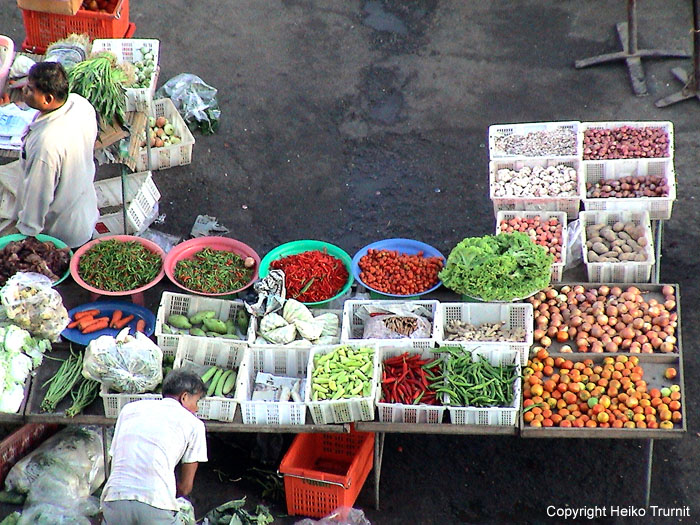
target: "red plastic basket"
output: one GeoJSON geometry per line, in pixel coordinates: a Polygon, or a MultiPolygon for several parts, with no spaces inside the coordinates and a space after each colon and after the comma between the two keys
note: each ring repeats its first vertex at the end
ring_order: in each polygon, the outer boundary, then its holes
{"type": "Polygon", "coordinates": [[[5,478],[10,470],[17,462],[58,430],[59,425],[55,424],[26,424],[0,442],[0,484],[4,482],[5,478]]]}
{"type": "Polygon", "coordinates": [[[312,517],[324,517],[339,507],[352,507],[373,465],[374,443],[374,433],[356,433],[298,434],[281,462],[279,470],[284,476],[287,511],[290,515],[302,515],[312,517]]]}
{"type": "Polygon", "coordinates": [[[114,13],[102,13],[81,9],[74,15],[65,15],[21,9],[26,33],[26,38],[22,46],[24,50],[34,53],[44,54],[50,44],[67,36],[72,33],[86,33],[91,39],[102,38],[126,38],[128,32],[134,33],[129,22],[129,0],[120,0],[115,9],[114,13]]]}

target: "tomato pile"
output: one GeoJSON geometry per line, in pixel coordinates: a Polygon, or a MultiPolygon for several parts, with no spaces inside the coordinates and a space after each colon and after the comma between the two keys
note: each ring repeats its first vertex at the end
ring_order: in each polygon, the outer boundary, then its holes
{"type": "MultiPolygon", "coordinates": [[[[523,372],[523,421],[533,427],[575,427],[671,429],[682,420],[680,385],[675,384],[661,388],[648,388],[638,356],[619,355],[606,357],[599,361],[588,360],[574,361],[558,357],[552,358],[546,349],[540,347],[523,372]]],[[[676,369],[669,367],[664,377],[672,380],[676,375],[676,369]]]]}
{"type": "Polygon", "coordinates": [[[538,215],[533,217],[516,217],[506,220],[502,220],[499,224],[500,233],[509,233],[515,231],[527,233],[535,243],[547,249],[550,254],[554,257],[556,264],[562,261],[561,253],[563,242],[563,226],[556,217],[546,219],[538,215]]]}
{"type": "Polygon", "coordinates": [[[113,13],[118,3],[118,0],[84,0],[81,6],[81,10],[82,9],[95,12],[108,13],[113,13]]]}
{"type": "Polygon", "coordinates": [[[399,295],[411,295],[424,292],[436,285],[439,281],[438,273],[443,267],[443,257],[424,257],[424,253],[420,251],[414,255],[402,254],[395,250],[375,249],[369,249],[365,255],[359,259],[360,278],[366,285],[377,291],[399,295]]]}

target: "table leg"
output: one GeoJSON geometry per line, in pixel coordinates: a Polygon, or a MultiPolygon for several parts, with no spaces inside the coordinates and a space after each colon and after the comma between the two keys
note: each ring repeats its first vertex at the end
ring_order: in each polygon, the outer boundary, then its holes
{"type": "Polygon", "coordinates": [[[106,481],[109,477],[110,471],[109,452],[109,448],[107,445],[107,426],[102,425],[101,428],[102,436],[103,454],[105,477],[106,481]]]}
{"type": "Polygon", "coordinates": [[[650,501],[651,486],[652,480],[653,456],[653,452],[654,440],[649,438],[648,443],[648,449],[647,468],[646,479],[645,502],[645,507],[648,508],[650,501]]]}
{"type": "Polygon", "coordinates": [[[385,432],[376,432],[375,436],[374,467],[375,500],[375,509],[380,510],[379,500],[380,502],[380,480],[385,438],[385,432]]]}
{"type": "Polygon", "coordinates": [[[654,244],[655,242],[655,255],[654,276],[652,276],[652,282],[657,284],[660,283],[660,267],[662,255],[662,249],[663,225],[663,220],[656,221],[654,244]]]}

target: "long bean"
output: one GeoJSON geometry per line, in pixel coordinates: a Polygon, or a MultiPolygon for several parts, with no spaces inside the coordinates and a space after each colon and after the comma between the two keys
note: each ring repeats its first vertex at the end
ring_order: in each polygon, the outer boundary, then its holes
{"type": "Polygon", "coordinates": [[[82,376],[82,354],[78,353],[74,353],[71,346],[70,355],[61,365],[55,375],[42,385],[44,387],[49,386],[40,407],[42,411],[53,412],[62,399],[69,393],[75,384],[82,376]]]}
{"type": "Polygon", "coordinates": [[[73,417],[82,411],[86,407],[90,405],[96,398],[100,387],[100,383],[96,381],[89,379],[83,377],[77,387],[71,390],[71,397],[73,401],[72,405],[67,409],[65,413],[67,417],[73,417]]]}

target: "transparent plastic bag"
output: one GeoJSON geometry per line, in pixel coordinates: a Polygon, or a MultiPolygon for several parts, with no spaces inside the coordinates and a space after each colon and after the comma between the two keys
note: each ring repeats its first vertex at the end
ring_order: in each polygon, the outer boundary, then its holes
{"type": "Polygon", "coordinates": [[[161,349],[150,339],[140,332],[133,336],[128,334],[129,329],[125,328],[115,337],[104,335],[92,340],[87,346],[83,362],[83,376],[101,383],[113,391],[134,394],[153,391],[162,381],[162,366],[163,354],[161,349]]]}
{"type": "Polygon", "coordinates": [[[170,98],[180,114],[191,129],[198,129],[205,135],[213,134],[218,130],[221,113],[216,95],[217,89],[207,84],[198,76],[187,73],[182,73],[168,80],[156,93],[155,98],[170,98]]]}
{"type": "Polygon", "coordinates": [[[332,513],[319,520],[313,520],[308,518],[295,522],[295,525],[371,525],[371,523],[365,516],[363,510],[347,507],[339,507],[332,513]]]}
{"type": "Polygon", "coordinates": [[[61,296],[58,291],[53,288],[51,280],[46,276],[38,273],[18,272],[9,279],[0,291],[0,297],[2,304],[5,308],[7,317],[12,320],[18,326],[28,331],[35,337],[48,339],[53,342],[58,341],[61,333],[67,326],[70,321],[67,311],[63,304],[61,296]]]}
{"type": "Polygon", "coordinates": [[[19,519],[16,525],[91,525],[90,519],[75,510],[47,502],[42,503],[33,505],[27,507],[23,510],[19,519]]]}
{"type": "Polygon", "coordinates": [[[581,221],[577,219],[567,223],[567,243],[566,264],[566,268],[573,268],[582,264],[583,262],[581,226],[581,221]]]}
{"type": "Polygon", "coordinates": [[[178,511],[176,517],[179,521],[181,525],[196,525],[196,520],[193,506],[191,502],[185,498],[181,497],[177,497],[176,501],[178,505],[178,511]]]}

